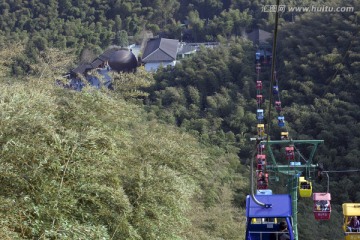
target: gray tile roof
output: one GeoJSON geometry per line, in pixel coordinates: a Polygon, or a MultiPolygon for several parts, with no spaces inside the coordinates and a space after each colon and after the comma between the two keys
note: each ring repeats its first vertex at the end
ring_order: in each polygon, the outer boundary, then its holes
{"type": "Polygon", "coordinates": [[[178,47],[179,41],[174,39],[158,38],[152,38],[154,39],[149,39],[145,48],[142,60],[144,63],[153,62],[167,62],[176,60],[176,58],[178,47]]]}
{"type": "Polygon", "coordinates": [[[108,61],[112,55],[115,51],[120,50],[117,48],[113,48],[109,49],[102,53],[98,58],[104,61],[108,61]]]}
{"type": "Polygon", "coordinates": [[[272,34],[263,30],[259,29],[256,29],[251,32],[247,34],[248,39],[252,41],[253,41],[254,44],[266,44],[268,40],[272,37],[272,34]]]}
{"type": "Polygon", "coordinates": [[[95,59],[93,60],[91,64],[94,67],[92,68],[96,68],[102,64],[107,61],[109,61],[110,58],[114,52],[118,50],[117,48],[113,48],[109,49],[104,52],[95,59]]]}
{"type": "Polygon", "coordinates": [[[83,74],[88,70],[89,70],[93,69],[92,65],[88,63],[84,63],[80,64],[80,65],[71,71],[74,73],[79,74],[83,74]]]}
{"type": "Polygon", "coordinates": [[[98,58],[96,58],[91,64],[93,68],[97,68],[98,67],[102,64],[104,63],[104,61],[98,58]]]}
{"type": "Polygon", "coordinates": [[[117,48],[113,48],[109,49],[104,52],[96,58],[90,63],[81,63],[79,66],[72,70],[72,72],[79,74],[83,74],[87,71],[98,67],[105,62],[109,60],[113,53],[119,49],[117,48]]]}

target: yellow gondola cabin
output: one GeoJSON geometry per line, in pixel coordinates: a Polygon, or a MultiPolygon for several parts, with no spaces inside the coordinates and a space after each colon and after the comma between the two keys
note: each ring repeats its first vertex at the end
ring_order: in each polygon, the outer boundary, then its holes
{"type": "Polygon", "coordinates": [[[360,216],[360,203],[343,203],[342,205],[344,222],[343,225],[343,229],[345,236],[345,240],[360,240],[360,229],[358,228],[353,228],[350,223],[353,218],[358,217],[360,216]]]}
{"type": "Polygon", "coordinates": [[[309,181],[305,180],[305,178],[303,177],[299,177],[299,193],[300,197],[311,197],[312,195],[312,183],[309,181]]]}
{"type": "Polygon", "coordinates": [[[265,129],[264,124],[257,124],[257,128],[258,136],[261,137],[265,137],[265,129]]]}
{"type": "Polygon", "coordinates": [[[288,132],[281,132],[281,140],[288,140],[288,132]]]}

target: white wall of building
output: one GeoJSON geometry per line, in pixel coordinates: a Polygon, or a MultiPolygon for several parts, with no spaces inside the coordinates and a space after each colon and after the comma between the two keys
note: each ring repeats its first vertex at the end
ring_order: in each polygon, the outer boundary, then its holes
{"type": "Polygon", "coordinates": [[[171,61],[173,62],[162,62],[150,63],[146,63],[145,66],[145,70],[149,72],[156,72],[156,70],[160,67],[165,67],[170,66],[174,67],[176,65],[176,61],[171,61]]]}

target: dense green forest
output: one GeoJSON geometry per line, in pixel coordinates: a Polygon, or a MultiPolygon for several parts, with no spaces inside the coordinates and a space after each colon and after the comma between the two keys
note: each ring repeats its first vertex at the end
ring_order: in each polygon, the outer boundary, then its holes
{"type": "MultiPolygon", "coordinates": [[[[134,90],[115,85],[115,91],[98,91],[89,87],[81,92],[73,92],[55,85],[51,76],[66,69],[61,65],[69,62],[68,56],[58,51],[49,51],[47,60],[39,63],[45,76],[27,76],[16,80],[9,77],[10,69],[3,63],[12,58],[13,52],[6,49],[0,52],[2,57],[1,81],[2,91],[0,101],[2,111],[0,127],[1,131],[1,208],[0,239],[215,239],[219,237],[232,238],[244,229],[244,217],[243,210],[232,205],[233,195],[228,178],[245,192],[247,187],[247,179],[240,175],[234,176],[231,171],[239,167],[238,157],[217,146],[207,146],[201,143],[193,136],[177,128],[162,124],[144,111],[141,106],[131,103],[132,99],[146,94],[138,90],[135,95],[134,90]],[[49,66],[49,62],[55,64],[58,68],[55,72],[49,66]]],[[[150,74],[140,70],[135,74],[114,74],[113,78],[119,81],[130,78],[140,86],[145,87],[153,81],[150,74]]]]}
{"type": "MultiPolygon", "coordinates": [[[[257,27],[270,31],[274,28],[274,14],[262,12],[262,6],[275,3],[271,1],[220,0],[92,1],[21,1],[10,0],[0,3],[0,82],[2,90],[0,97],[1,111],[0,133],[1,151],[0,156],[1,186],[0,239],[244,239],[244,218],[245,197],[249,192],[249,164],[254,154],[254,143],[248,140],[256,134],[255,45],[241,37],[243,33],[257,27]],[[212,50],[202,48],[193,57],[183,60],[173,68],[161,69],[154,75],[147,73],[141,68],[134,74],[114,74],[115,91],[95,91],[89,87],[81,92],[73,92],[54,86],[54,80],[81,60],[85,53],[98,54],[111,45],[125,45],[129,43],[140,43],[148,30],[157,35],[191,42],[202,41],[220,41],[220,46],[212,50]]],[[[335,172],[360,169],[360,99],[359,69],[360,65],[359,30],[359,1],[294,1],[283,3],[292,6],[328,5],[335,6],[353,6],[356,12],[342,13],[281,13],[280,18],[276,63],[284,113],[291,136],[295,139],[322,139],[326,142],[316,152],[315,163],[322,162],[330,177],[330,191],[332,195],[332,217],[330,221],[316,222],[312,215],[312,199],[299,199],[299,239],[343,239],[341,208],[342,202],[360,202],[359,172],[335,172]]],[[[267,99],[270,76],[269,68],[264,68],[261,76],[265,86],[264,94],[267,99]]],[[[266,122],[272,126],[269,134],[276,139],[280,132],[274,119],[266,122]]],[[[313,182],[315,191],[326,191],[326,180],[313,182]]],[[[269,186],[277,192],[286,192],[286,186],[272,182],[269,186]]]]}

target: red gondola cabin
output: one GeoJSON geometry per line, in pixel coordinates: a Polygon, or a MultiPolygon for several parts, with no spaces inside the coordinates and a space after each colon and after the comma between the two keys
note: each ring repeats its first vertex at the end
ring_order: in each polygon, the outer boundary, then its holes
{"type": "Polygon", "coordinates": [[[267,189],[268,187],[268,173],[264,173],[263,171],[259,171],[257,175],[257,189],[267,189]]]}
{"type": "Polygon", "coordinates": [[[294,147],[290,146],[289,147],[285,147],[286,160],[294,160],[294,147]]]}
{"type": "Polygon", "coordinates": [[[281,105],[281,101],[275,101],[275,108],[277,111],[281,111],[282,110],[281,105]]]}
{"type": "Polygon", "coordinates": [[[258,154],[256,158],[257,160],[257,170],[263,170],[265,169],[266,161],[266,155],[260,154],[258,154]]]}
{"type": "Polygon", "coordinates": [[[262,81],[257,81],[256,84],[256,89],[261,90],[262,88],[262,81]]]}
{"type": "Polygon", "coordinates": [[[314,205],[313,210],[315,219],[318,220],[328,220],[330,219],[331,209],[331,205],[330,203],[331,197],[330,193],[313,193],[313,197],[314,205]]]}
{"type": "Polygon", "coordinates": [[[257,163],[260,164],[265,164],[266,162],[266,155],[262,154],[258,154],[257,157],[257,163]]]}

